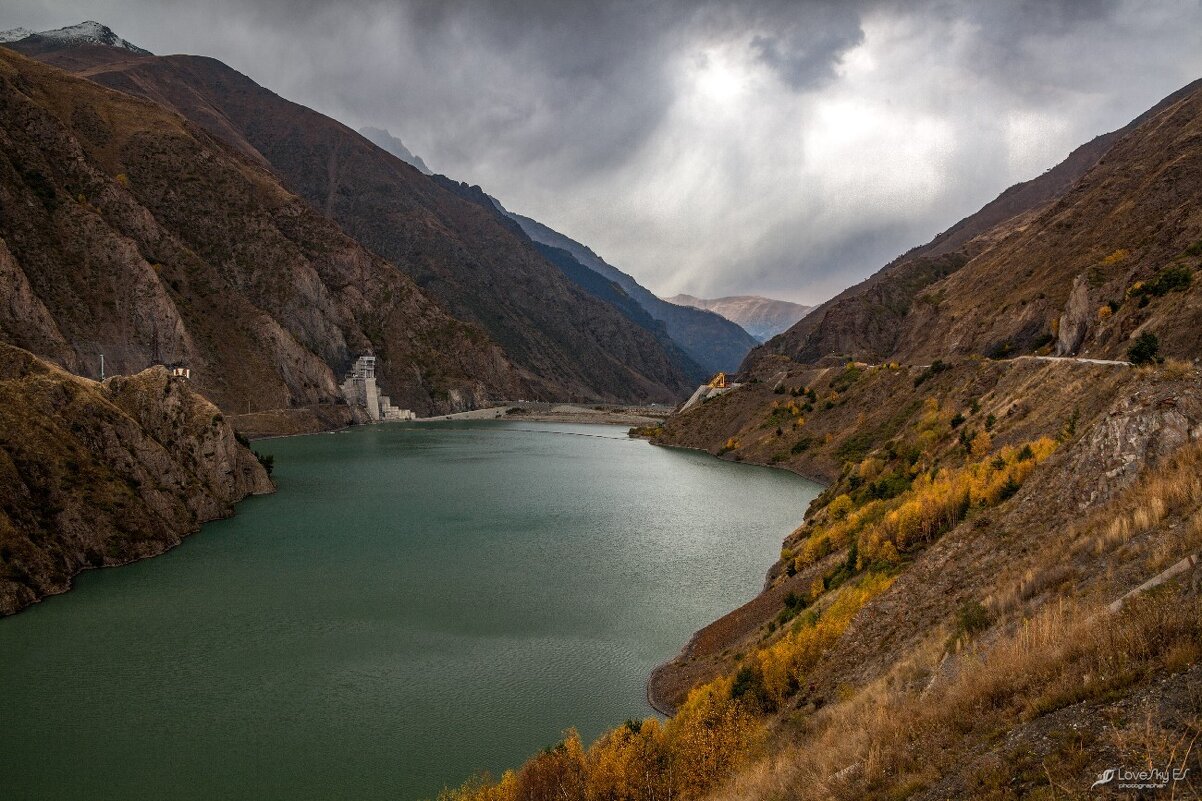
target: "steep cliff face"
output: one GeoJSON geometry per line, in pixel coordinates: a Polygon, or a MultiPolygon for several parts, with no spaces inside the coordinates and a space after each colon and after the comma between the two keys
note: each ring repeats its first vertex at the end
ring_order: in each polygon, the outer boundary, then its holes
{"type": "Polygon", "coordinates": [[[274,176],[162,107],[103,88],[0,48],[0,276],[0,337],[51,359],[80,374],[98,376],[103,353],[109,374],[137,371],[153,363],[187,362],[199,389],[228,411],[244,412],[334,402],[339,376],[356,354],[372,349],[379,356],[384,385],[396,403],[423,412],[464,409],[493,397],[519,397],[528,384],[481,329],[455,320],[430,300],[402,272],[356,243],[280,185],[274,176]]]}
{"type": "Polygon", "coordinates": [[[85,568],[120,564],[159,553],[173,546],[204,522],[231,514],[233,504],[250,494],[272,492],[273,485],[253,454],[240,442],[218,408],[194,391],[187,379],[170,376],[162,366],[99,383],[70,374],[21,349],[0,343],[0,615],[10,614],[47,595],[65,591],[76,574],[85,568]]]}
{"type": "Polygon", "coordinates": [[[651,333],[630,322],[619,311],[578,288],[544,258],[530,242],[499,222],[494,213],[439,186],[415,168],[332,119],[284,99],[214,59],[194,56],[140,57],[99,45],[53,48],[19,41],[8,46],[127,94],[146,98],[173,110],[272,171],[291,190],[333,221],[347,234],[396,265],[454,317],[477,326],[499,345],[525,381],[520,398],[672,401],[691,385],[651,333]]]}

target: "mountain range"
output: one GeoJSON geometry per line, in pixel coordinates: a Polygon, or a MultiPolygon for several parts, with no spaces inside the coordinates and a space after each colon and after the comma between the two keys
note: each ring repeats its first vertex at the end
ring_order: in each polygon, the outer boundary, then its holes
{"type": "Polygon", "coordinates": [[[586,267],[616,284],[653,318],[662,322],[671,338],[698,363],[711,373],[718,371],[733,371],[757,341],[736,323],[713,312],[660,299],[629,275],[607,263],[590,248],[531,218],[502,209],[534,241],[565,251],[586,267]]]}
{"type": "Polygon", "coordinates": [[[102,355],[109,375],[136,372],[153,363],[184,363],[192,367],[198,389],[231,413],[334,403],[341,369],[354,354],[374,348],[386,359],[383,376],[396,396],[417,409],[479,401],[493,393],[522,393],[529,382],[480,327],[454,319],[397,269],[357,243],[300,198],[283,188],[273,174],[166,108],[67,74],[0,48],[0,131],[4,144],[0,165],[0,272],[4,272],[5,303],[0,305],[0,331],[7,341],[51,359],[81,375],[99,376],[102,355]]]}
{"type": "Polygon", "coordinates": [[[16,28],[0,32],[0,43],[23,41],[28,45],[38,44],[51,47],[70,47],[82,45],[101,45],[121,49],[137,55],[152,55],[150,51],[141,48],[118,36],[106,26],[94,21],[86,21],[79,24],[57,29],[39,32],[35,32],[25,28],[16,28]]]}
{"type": "MultiPolygon", "coordinates": [[[[376,352],[381,380],[397,403],[437,413],[509,398],[672,401],[716,365],[739,365],[738,384],[633,435],[725,459],[791,470],[827,485],[784,539],[758,595],[702,629],[649,678],[648,699],[672,717],[626,722],[585,746],[574,732],[493,783],[481,778],[440,796],[451,801],[517,801],[532,798],[964,798],[1087,797],[1121,765],[1197,770],[1202,648],[1202,370],[1202,81],[1180,89],[1123,128],[1087,143],[1046,174],[1019,185],[760,344],[721,315],[663,301],[580,243],[501,206],[479,186],[424,172],[343,125],[280,97],[212,58],[152,55],[94,23],[38,34],[11,31],[0,58],[0,614],[64,589],[78,570],[157,554],[249,493],[271,491],[266,468],[235,429],[240,412],[293,412],[321,428],[350,414],[338,405],[340,374],[357,353],[376,352]],[[192,379],[177,376],[159,363],[190,366],[192,379]]],[[[1197,793],[1186,774],[1177,795],[1197,793]]]]}
{"type": "MultiPolygon", "coordinates": [[[[693,352],[711,355],[696,327],[738,344],[721,351],[721,368],[735,365],[755,342],[721,317],[670,307],[671,320],[644,319],[613,289],[584,287],[564,272],[562,255],[552,255],[497,210],[468,198],[328,117],[283,99],[214,59],[194,56],[153,56],[94,23],[9,41],[7,49],[72,72],[120,95],[77,88],[59,74],[6,55],[17,104],[34,104],[83,153],[97,180],[115,182],[167,235],[157,239],[184,246],[218,273],[202,284],[179,259],[151,258],[148,244],[129,254],[158,267],[154,279],[116,280],[111,297],[78,293],[68,302],[49,298],[63,284],[96,279],[85,272],[57,280],[49,254],[68,247],[76,221],[58,220],[57,238],[6,238],[29,303],[41,316],[37,325],[11,321],[12,340],[86,374],[96,374],[101,351],[113,370],[133,370],[161,360],[196,361],[202,389],[221,405],[245,411],[336,403],[336,379],[356,352],[371,349],[380,357],[382,383],[392,397],[422,413],[463,409],[510,397],[604,401],[674,401],[719,363],[695,359],[693,352]],[[188,319],[178,294],[201,292],[246,334],[218,341],[201,330],[213,320],[188,319]],[[290,220],[261,221],[271,204],[252,202],[219,208],[240,180],[290,207],[290,220]],[[234,183],[215,182],[191,161],[221,163],[234,183]],[[299,266],[287,249],[299,249],[314,273],[301,279],[288,274],[299,266]],[[56,99],[23,90],[27,84],[54,87],[56,99]],[[124,323],[94,307],[98,305],[129,310],[124,323]],[[178,133],[149,151],[145,144],[170,128],[178,133]],[[136,299],[118,297],[127,287],[148,286],[136,299]],[[249,370],[265,379],[255,383],[235,379],[249,370]],[[155,104],[144,116],[131,96],[155,104]],[[155,312],[134,312],[154,296],[155,312]],[[220,237],[241,228],[237,245],[220,237]],[[345,251],[328,266],[320,262],[340,249],[345,251]],[[231,226],[215,227],[221,216],[231,217],[231,226]],[[186,143],[188,159],[172,151],[186,143]],[[179,187],[197,192],[178,198],[179,187]]],[[[13,193],[54,192],[54,198],[79,196],[49,153],[33,154],[12,168],[10,176],[41,175],[13,182],[13,193]]],[[[52,202],[41,211],[52,218],[67,207],[52,202]]],[[[46,231],[55,227],[30,221],[26,230],[46,231]]]]}
{"type": "MultiPolygon", "coordinates": [[[[538,245],[543,255],[587,291],[623,310],[637,324],[662,332],[661,339],[680,347],[697,368],[691,375],[703,380],[718,371],[733,371],[754,344],[784,330],[801,316],[790,317],[795,307],[804,311],[807,307],[764,299],[757,310],[744,316],[750,325],[771,328],[771,335],[747,337],[748,330],[742,320],[698,303],[676,299],[662,300],[631,276],[607,263],[589,247],[532,218],[509,211],[494,197],[484,195],[483,190],[438,175],[443,185],[487,207],[490,202],[502,215],[517,222],[522,232],[538,245]],[[726,325],[711,314],[697,313],[693,309],[714,313],[736,325],[726,325]],[[767,323],[774,313],[787,323],[767,323]]],[[[359,131],[372,142],[428,174],[432,174],[420,157],[413,154],[400,140],[382,128],[365,127],[359,131]]],[[[737,315],[732,304],[725,307],[737,315]]]]}

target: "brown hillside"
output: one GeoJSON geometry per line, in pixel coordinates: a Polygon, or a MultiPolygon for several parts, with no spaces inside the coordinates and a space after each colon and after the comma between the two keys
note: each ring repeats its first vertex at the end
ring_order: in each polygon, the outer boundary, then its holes
{"type": "Polygon", "coordinates": [[[1057,354],[1123,359],[1133,337],[1146,330],[1157,334],[1164,354],[1193,360],[1202,350],[1202,283],[1194,279],[1202,256],[1202,94],[1202,87],[1176,100],[1128,133],[1063,197],[966,264],[961,270],[925,290],[906,319],[894,355],[904,360],[923,360],[949,353],[1023,353],[1052,344],[1057,354]],[[1166,282],[1165,275],[1181,275],[1178,282],[1166,282]]]}
{"type": "Polygon", "coordinates": [[[440,187],[435,181],[336,121],[284,99],[213,58],[188,56],[130,58],[128,53],[102,46],[49,49],[32,45],[30,55],[73,70],[98,83],[166,105],[252,157],[260,158],[292,189],[354,237],[401,268],[455,316],[480,325],[528,375],[534,386],[528,393],[550,398],[671,401],[689,387],[684,371],[650,332],[630,322],[611,306],[587,294],[543,258],[528,238],[502,223],[495,214],[440,187]]]}
{"type": "MultiPolygon", "coordinates": [[[[944,460],[962,460],[960,434],[976,434],[987,428],[993,449],[1029,442],[1043,436],[1058,437],[1070,427],[1081,433],[1114,417],[1143,386],[1177,387],[1194,406],[1201,402],[1195,384],[1180,385],[1128,367],[1017,359],[1004,361],[970,360],[936,373],[925,368],[877,367],[812,368],[795,365],[767,380],[746,385],[668,420],[655,442],[704,449],[725,459],[783,467],[831,485],[815,503],[817,510],[859,481],[856,466],[894,447],[930,417],[930,405],[936,402],[943,417],[944,460]]],[[[734,669],[738,655],[765,635],[765,626],[780,613],[788,592],[802,593],[841,557],[838,553],[787,576],[784,562],[772,567],[764,594],[700,631],[679,658],[657,672],[651,683],[652,696],[662,706],[677,706],[695,683],[734,669]]],[[[1109,496],[1114,485],[1133,479],[1140,465],[1111,454],[1097,454],[1088,469],[1041,487],[1043,512],[1062,507],[1065,520],[1071,520],[1079,506],[1065,500],[1081,497],[1086,505],[1109,496]],[[1107,478],[1104,473],[1121,468],[1123,472],[1107,478]]],[[[1201,436],[1202,412],[1190,412],[1185,423],[1172,423],[1173,436],[1163,432],[1164,422],[1139,435],[1156,441],[1141,445],[1140,459],[1163,456],[1191,438],[1201,436]]],[[[1155,415],[1178,408],[1161,404],[1174,392],[1161,388],[1138,406],[1155,415]]],[[[785,540],[783,548],[796,550],[810,532],[804,525],[785,540]]],[[[986,572],[974,576],[975,584],[986,580],[986,572]]],[[[893,491],[881,483],[878,495],[893,491]]]]}
{"type": "Polygon", "coordinates": [[[234,432],[216,407],[192,390],[187,379],[171,377],[162,366],[98,383],[63,371],[18,348],[0,343],[0,615],[10,614],[48,594],[66,591],[74,575],[85,568],[119,564],[163,552],[208,520],[230,515],[234,503],[250,494],[273,491],[271,481],[250,451],[236,441],[234,432]]]}
{"type": "Polygon", "coordinates": [[[334,402],[338,379],[355,354],[372,348],[382,358],[383,385],[399,403],[421,411],[467,408],[491,397],[513,397],[527,386],[481,329],[454,320],[423,295],[404,274],[360,246],[279,185],[276,178],[162,107],[87,82],[0,48],[0,205],[0,271],[5,275],[0,336],[83,374],[98,376],[100,353],[105,355],[108,373],[135,372],[155,362],[184,362],[193,368],[196,385],[223,408],[240,412],[334,402]]]}
{"type": "MultiPolygon", "coordinates": [[[[766,354],[785,355],[802,362],[815,362],[827,357],[850,357],[876,361],[911,352],[914,343],[903,341],[903,330],[913,330],[921,338],[930,302],[960,304],[971,287],[948,278],[975,257],[988,253],[1015,230],[1025,230],[1052,203],[1064,197],[1110,150],[1130,136],[1137,136],[1135,146],[1116,153],[1116,158],[1129,159],[1140,150],[1154,159],[1162,142],[1152,143],[1152,120],[1192,100],[1200,90],[1199,81],[1174,93],[1120,130],[1100,136],[1076,149],[1060,164],[1039,177],[1006,190],[992,202],[922,246],[908,252],[865,281],[842,292],[806,316],[797,325],[749,355],[748,366],[766,354]],[[921,295],[926,301],[915,304],[921,295]]],[[[1025,306],[1017,314],[1024,322],[1008,330],[995,332],[996,342],[959,343],[961,352],[1005,344],[1006,337],[1019,332],[1021,343],[1030,346],[1046,334],[1051,321],[1043,319],[1034,335],[1022,325],[1035,325],[1025,306]]],[[[1015,276],[1019,279],[1029,278],[1027,262],[1042,258],[1030,241],[1013,255],[1012,261],[1024,263],[1015,276]]],[[[1066,299],[1072,288],[1072,277],[1058,276],[1056,291],[1066,299]]],[[[1151,231],[1160,223],[1149,215],[1132,225],[1151,231]]],[[[938,354],[942,340],[932,336],[923,351],[938,354]]],[[[1134,170],[1156,170],[1150,159],[1127,165],[1134,170]]],[[[975,308],[992,320],[1005,301],[991,309],[975,308]]],[[[1040,287],[1033,293],[1049,295],[1047,287],[1040,287]]],[[[1078,218],[1078,225],[1088,225],[1085,219],[1078,218]]],[[[1100,241],[1089,245],[1102,248],[1100,241]]]]}

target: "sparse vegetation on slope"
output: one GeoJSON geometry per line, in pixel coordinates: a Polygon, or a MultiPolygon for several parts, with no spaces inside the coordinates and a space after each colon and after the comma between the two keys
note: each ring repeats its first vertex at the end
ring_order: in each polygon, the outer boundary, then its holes
{"type": "Polygon", "coordinates": [[[1153,681],[1180,689],[1199,668],[1197,603],[1179,603],[1177,584],[1131,604],[1113,626],[1105,606],[1202,542],[1202,487],[1191,473],[1202,449],[1176,437],[1202,425],[1199,375],[1059,363],[970,361],[941,370],[915,388],[911,371],[895,366],[787,371],[730,393],[649,433],[657,442],[687,441],[718,419],[738,421],[724,441],[708,440],[715,453],[769,461],[779,440],[811,435],[812,446],[788,457],[788,465],[805,473],[829,472],[831,484],[788,539],[762,596],[700,633],[651,691],[669,703],[673,686],[683,688],[682,709],[699,693],[735,705],[748,719],[747,748],[723,764],[727,774],[691,791],[662,782],[667,759],[637,762],[647,748],[623,750],[609,784],[597,785],[603,742],[626,742],[628,728],[605,736],[568,769],[543,755],[494,785],[480,783],[445,798],[539,799],[560,790],[575,798],[780,798],[1007,797],[1006,792],[1082,794],[1108,758],[1198,760],[1179,745],[1197,732],[1199,716],[1178,716],[1149,728],[1118,720],[1082,727],[1084,741],[1035,739],[1034,731],[1063,732],[1061,718],[1079,721],[1108,710],[1146,710],[1157,702],[1144,693],[1153,681]],[[871,435],[851,449],[836,433],[848,418],[871,435]],[[1113,469],[1132,461],[1155,466],[1139,474],[1113,469]],[[1164,638],[1128,627],[1163,625],[1164,638]],[[538,763],[539,792],[523,777],[538,763]],[[872,414],[884,392],[893,406],[872,414]]]}

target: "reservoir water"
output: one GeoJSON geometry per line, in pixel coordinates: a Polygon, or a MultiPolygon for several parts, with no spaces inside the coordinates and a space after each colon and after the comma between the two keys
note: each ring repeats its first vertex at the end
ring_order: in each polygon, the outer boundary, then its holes
{"type": "Polygon", "coordinates": [[[127,566],[82,574],[73,590],[0,621],[0,798],[18,799],[396,799],[427,798],[477,772],[512,768],[575,725],[587,741],[626,719],[648,716],[643,684],[652,667],[673,655],[696,629],[755,595],[780,545],[820,488],[787,472],[730,464],[699,453],[655,448],[615,427],[504,422],[381,426],[255,443],[258,450],[275,455],[278,494],[246,500],[231,519],[214,522],[167,554],[127,566]]]}

